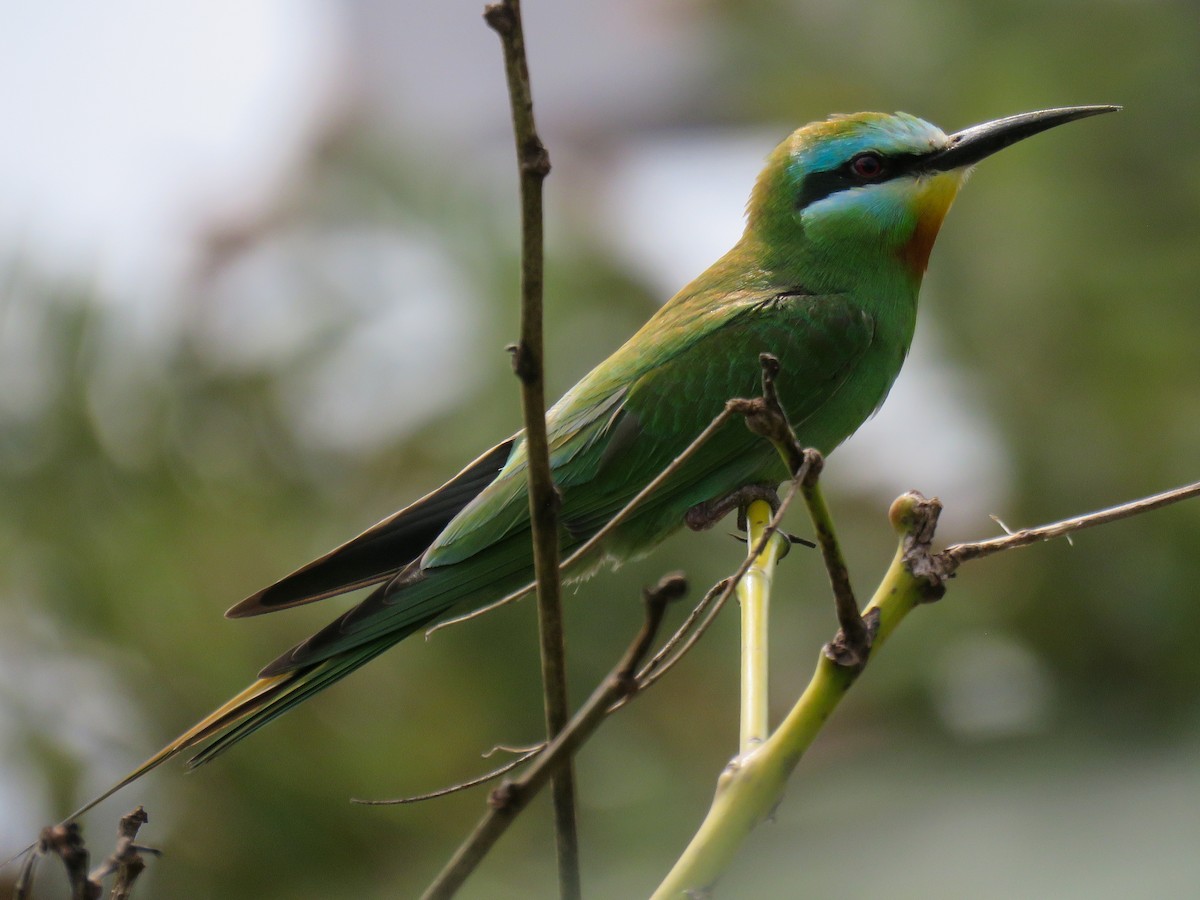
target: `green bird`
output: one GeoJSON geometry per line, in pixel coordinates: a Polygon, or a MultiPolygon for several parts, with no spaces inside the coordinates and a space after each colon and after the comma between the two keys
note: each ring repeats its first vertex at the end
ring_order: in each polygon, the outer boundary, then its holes
{"type": "MultiPolygon", "coordinates": [[[[547,412],[551,465],[561,496],[561,540],[565,553],[583,544],[691,443],[732,398],[758,394],[760,352],[771,352],[783,364],[783,404],[801,443],[829,454],[881,405],[902,366],[914,332],[919,288],[936,235],[970,168],[994,152],[1059,124],[1119,109],[1115,106],[1083,106],[1030,112],[980,124],[948,136],[932,124],[905,113],[837,115],[799,128],[772,152],[749,198],[745,232],[735,246],[661,308],[628,342],[583,378],[547,412]]],[[[212,740],[191,762],[201,765],[410,635],[451,614],[478,608],[528,584],[532,576],[526,445],[520,432],[475,459],[445,485],[227,611],[231,618],[263,614],[377,584],[358,605],[266,666],[255,682],[76,813],[84,811],[186,748],[212,740]]],[[[774,447],[731,420],[567,576],[644,554],[685,524],[689,512],[749,485],[776,484],[789,477],[774,447]]]]}

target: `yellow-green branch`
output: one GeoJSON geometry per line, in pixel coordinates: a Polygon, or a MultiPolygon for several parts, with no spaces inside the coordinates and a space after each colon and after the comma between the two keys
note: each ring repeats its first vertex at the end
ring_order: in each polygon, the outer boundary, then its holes
{"type": "MultiPolygon", "coordinates": [[[[653,900],[672,900],[702,895],[728,866],[746,837],[780,803],[788,777],[862,669],[839,665],[822,652],[809,685],[778,729],[763,743],[734,758],[720,776],[710,811],[688,847],[653,896],[653,900]]],[[[878,617],[871,654],[877,651],[912,608],[930,599],[940,588],[926,577],[913,574],[914,561],[928,557],[928,542],[941,505],[912,493],[896,500],[889,515],[902,540],[889,569],[863,614],[870,619],[878,617]]]]}
{"type": "MultiPolygon", "coordinates": [[[[742,646],[740,753],[744,753],[766,740],[769,733],[768,649],[770,588],[776,563],[788,549],[788,540],[776,530],[736,586],[741,612],[741,628],[742,646]]],[[[765,500],[751,502],[746,512],[748,553],[754,555],[772,518],[772,509],[765,500]]]]}

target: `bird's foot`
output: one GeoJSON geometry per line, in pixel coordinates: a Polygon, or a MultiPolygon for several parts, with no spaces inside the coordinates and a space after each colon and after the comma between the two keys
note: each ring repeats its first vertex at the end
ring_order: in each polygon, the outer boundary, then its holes
{"type": "MultiPolygon", "coordinates": [[[[811,540],[790,532],[779,530],[775,533],[777,533],[788,541],[789,545],[800,545],[810,549],[817,548],[817,543],[811,540]]],[[[737,541],[741,543],[747,543],[748,539],[747,535],[730,532],[729,536],[737,541]]]]}
{"type": "Polygon", "coordinates": [[[778,509],[780,503],[775,484],[750,484],[742,487],[726,495],[702,502],[690,508],[685,515],[685,523],[690,530],[697,531],[709,529],[735,508],[739,510],[739,528],[744,531],[746,527],[744,520],[744,510],[753,501],[762,500],[770,504],[773,511],[778,509]]]}

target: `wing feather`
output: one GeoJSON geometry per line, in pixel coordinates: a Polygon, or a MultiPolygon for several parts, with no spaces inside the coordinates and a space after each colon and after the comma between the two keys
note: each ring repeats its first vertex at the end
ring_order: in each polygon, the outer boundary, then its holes
{"type": "Polygon", "coordinates": [[[440,488],[378,523],[354,538],[237,604],[225,614],[230,617],[253,616],[323,599],[387,580],[420,555],[456,515],[496,478],[510,454],[515,438],[509,438],[480,456],[440,488]]]}

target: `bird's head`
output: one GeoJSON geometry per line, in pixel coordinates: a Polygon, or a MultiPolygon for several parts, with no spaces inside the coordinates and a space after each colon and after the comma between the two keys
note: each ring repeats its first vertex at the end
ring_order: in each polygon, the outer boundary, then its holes
{"type": "MultiPolygon", "coordinates": [[[[784,257],[805,266],[818,279],[823,271],[835,280],[849,272],[898,268],[919,283],[941,223],[971,168],[985,157],[1020,140],[1069,121],[1119,109],[1114,106],[1083,106],[1032,112],[991,121],[948,135],[932,124],[908,114],[861,113],[835,116],[799,128],[774,151],[750,198],[747,233],[761,239],[784,257]]],[[[826,290],[837,285],[809,285],[826,290]]]]}

